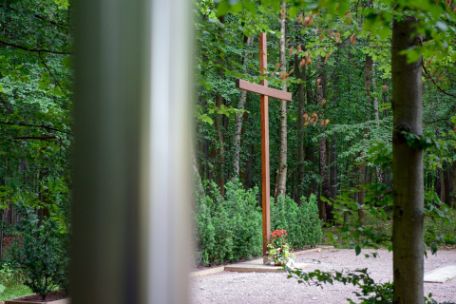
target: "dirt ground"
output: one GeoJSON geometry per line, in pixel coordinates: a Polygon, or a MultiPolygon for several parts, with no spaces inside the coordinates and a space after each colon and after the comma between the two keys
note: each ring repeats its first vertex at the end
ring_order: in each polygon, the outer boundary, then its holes
{"type": "MultiPolygon", "coordinates": [[[[207,304],[211,303],[224,304],[274,304],[278,303],[285,304],[319,303],[330,304],[347,303],[346,298],[356,299],[353,294],[355,288],[341,284],[327,285],[323,288],[299,284],[293,279],[287,279],[286,273],[234,273],[223,272],[216,274],[193,278],[191,288],[192,304],[207,304]]],[[[333,270],[368,268],[371,275],[376,281],[385,282],[392,280],[392,257],[390,252],[381,249],[377,258],[365,258],[363,254],[370,251],[363,251],[360,256],[355,256],[354,250],[347,250],[327,249],[320,252],[309,252],[296,258],[296,262],[307,263],[311,265],[306,270],[320,269],[325,270],[333,270]]],[[[456,302],[456,278],[443,284],[433,283],[425,283],[425,294],[432,293],[434,298],[440,302],[456,302]]],[[[441,250],[435,255],[429,255],[425,260],[425,273],[446,265],[456,265],[456,250],[441,250]]]]}

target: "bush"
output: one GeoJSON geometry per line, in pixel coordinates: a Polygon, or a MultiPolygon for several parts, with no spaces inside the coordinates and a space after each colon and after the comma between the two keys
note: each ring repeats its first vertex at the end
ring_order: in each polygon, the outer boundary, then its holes
{"type": "MultiPolygon", "coordinates": [[[[225,185],[225,198],[221,195],[216,185],[212,183],[207,186],[208,194],[201,194],[196,198],[195,223],[199,251],[200,255],[198,263],[204,265],[210,265],[252,258],[262,254],[262,216],[259,201],[258,188],[248,190],[244,189],[239,181],[231,181],[225,185]]],[[[300,206],[288,197],[280,197],[276,203],[272,203],[271,217],[273,229],[286,229],[289,234],[288,241],[293,248],[301,248],[316,245],[321,239],[322,233],[315,196],[311,196],[307,201],[304,197],[300,206]]]]}
{"type": "Polygon", "coordinates": [[[426,217],[425,222],[425,241],[427,245],[431,248],[441,246],[445,246],[447,245],[452,246],[456,245],[456,210],[449,208],[445,206],[441,207],[437,210],[445,215],[436,219],[430,216],[426,217]]]}
{"type": "Polygon", "coordinates": [[[238,181],[232,181],[226,184],[226,198],[222,197],[214,184],[209,184],[210,190],[208,195],[203,195],[197,198],[196,215],[196,222],[198,245],[201,255],[199,263],[205,265],[220,264],[226,262],[250,258],[261,254],[261,211],[258,206],[257,199],[258,191],[256,188],[251,190],[244,190],[238,181]]]}
{"type": "Polygon", "coordinates": [[[0,284],[6,287],[11,287],[20,284],[24,281],[24,277],[21,271],[15,268],[13,263],[9,262],[3,262],[0,267],[0,284]]]}
{"type": "Polygon", "coordinates": [[[39,218],[34,210],[29,209],[25,211],[22,219],[19,225],[19,229],[22,235],[20,242],[16,243],[13,253],[14,261],[22,272],[25,278],[24,284],[29,287],[33,292],[39,294],[44,300],[47,294],[58,289],[67,289],[67,269],[69,260],[66,248],[67,242],[67,234],[59,229],[58,222],[51,218],[45,217],[39,218]]]}
{"type": "Polygon", "coordinates": [[[287,196],[279,196],[276,202],[272,203],[271,210],[272,229],[284,229],[288,231],[288,240],[292,248],[296,249],[308,246],[314,246],[320,242],[323,234],[319,217],[318,212],[317,200],[315,195],[311,195],[308,200],[304,197],[301,198],[301,203],[298,207],[297,203],[287,196]]]}

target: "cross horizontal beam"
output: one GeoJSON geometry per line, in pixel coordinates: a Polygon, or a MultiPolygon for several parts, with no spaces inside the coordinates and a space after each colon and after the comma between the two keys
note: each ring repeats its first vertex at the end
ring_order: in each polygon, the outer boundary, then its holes
{"type": "Polygon", "coordinates": [[[292,100],[292,94],[288,92],[272,88],[262,85],[255,84],[238,78],[237,82],[237,86],[239,89],[252,92],[267,96],[281,100],[290,101],[292,100]]]}

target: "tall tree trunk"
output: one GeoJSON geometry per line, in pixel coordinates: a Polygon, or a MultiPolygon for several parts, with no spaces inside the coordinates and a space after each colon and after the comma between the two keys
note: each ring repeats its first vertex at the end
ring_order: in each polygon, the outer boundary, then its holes
{"type": "Polygon", "coordinates": [[[192,147],[191,151],[192,159],[192,164],[193,178],[194,186],[196,187],[195,191],[196,190],[198,196],[204,194],[204,189],[199,169],[194,147],[192,147]]]}
{"type": "MultiPolygon", "coordinates": [[[[282,100],[280,103],[280,147],[279,164],[277,174],[275,192],[275,197],[280,195],[284,195],[286,192],[287,164],[287,101],[282,100]]],[[[280,19],[281,34],[280,39],[280,60],[282,84],[282,90],[287,91],[287,73],[286,50],[286,1],[283,1],[281,6],[280,19]]]]}
{"type": "MultiPolygon", "coordinates": [[[[330,197],[330,192],[329,177],[327,163],[327,142],[326,138],[321,138],[319,144],[320,166],[320,174],[322,182],[321,183],[321,196],[328,198],[330,197]]],[[[319,202],[319,214],[321,219],[325,221],[327,220],[326,204],[320,197],[319,202]]]]}
{"type": "Polygon", "coordinates": [[[393,229],[393,252],[394,296],[393,303],[398,304],[424,304],[423,283],[423,257],[425,252],[423,238],[423,223],[424,219],[423,208],[423,151],[418,147],[407,144],[404,133],[412,133],[418,136],[422,136],[422,113],[423,109],[422,100],[421,59],[414,63],[408,63],[406,56],[402,53],[407,49],[418,46],[418,40],[414,32],[418,25],[416,19],[412,17],[404,17],[399,20],[394,20],[393,25],[392,54],[393,104],[393,184],[394,206],[393,229]]]}
{"type": "MultiPolygon", "coordinates": [[[[218,140],[217,161],[218,159],[218,183],[220,190],[221,194],[224,195],[225,177],[225,142],[224,135],[223,118],[223,114],[217,114],[215,120],[215,124],[217,132],[218,140]]],[[[222,95],[217,94],[216,99],[216,106],[221,107],[224,103],[222,95]]]]}
{"type": "Polygon", "coordinates": [[[331,137],[330,146],[329,156],[330,166],[330,182],[331,194],[331,198],[333,198],[337,196],[338,181],[337,152],[337,143],[336,136],[331,137]]]}
{"type": "Polygon", "coordinates": [[[358,221],[359,225],[364,225],[365,219],[364,205],[365,201],[365,189],[364,189],[366,182],[366,167],[364,162],[359,165],[358,170],[358,178],[359,176],[358,184],[360,188],[359,189],[357,194],[358,216],[358,221]]]}
{"type": "MultiPolygon", "coordinates": [[[[373,105],[375,123],[378,128],[380,125],[379,102],[376,93],[375,67],[375,64],[371,56],[366,56],[364,73],[365,79],[365,88],[369,103],[373,105]]],[[[378,165],[376,168],[376,174],[377,180],[380,184],[383,181],[381,168],[378,165]]]]}
{"type": "Polygon", "coordinates": [[[365,79],[365,87],[366,93],[369,101],[373,106],[375,123],[379,126],[380,117],[379,112],[379,106],[378,99],[375,93],[376,89],[375,70],[375,64],[371,56],[366,56],[364,73],[365,79]]]}
{"type": "MultiPolygon", "coordinates": [[[[243,121],[244,115],[243,111],[236,114],[235,123],[235,131],[233,139],[233,146],[234,150],[233,154],[233,178],[239,178],[240,172],[240,160],[241,144],[241,140],[243,121]]],[[[246,49],[244,53],[243,62],[243,72],[245,73],[247,72],[248,56],[248,50],[252,43],[252,38],[247,36],[246,43],[246,49]]],[[[240,97],[237,108],[240,110],[244,110],[247,97],[247,91],[241,90],[240,97]]]]}
{"type": "Polygon", "coordinates": [[[449,165],[448,172],[448,194],[447,203],[450,207],[455,208],[456,206],[456,163],[452,163],[454,164],[449,165]]]}
{"type": "MultiPolygon", "coordinates": [[[[320,159],[319,166],[321,181],[321,189],[320,196],[323,196],[327,198],[331,197],[328,163],[327,136],[323,135],[320,139],[319,144],[319,157],[320,159]]],[[[320,58],[319,60],[317,69],[319,74],[317,78],[316,88],[317,94],[317,101],[321,108],[320,119],[322,119],[324,112],[323,110],[325,102],[325,81],[326,81],[324,69],[324,58],[320,58]]],[[[320,218],[325,221],[327,220],[326,204],[323,200],[319,199],[319,210],[320,218]]],[[[322,127],[322,132],[324,132],[324,127],[322,127]]]]}
{"type": "Polygon", "coordinates": [[[299,199],[302,194],[302,185],[304,178],[305,149],[304,144],[304,111],[307,100],[306,99],[306,94],[305,90],[306,82],[306,66],[304,63],[301,67],[300,57],[296,54],[294,58],[294,69],[297,76],[300,81],[298,84],[297,93],[298,91],[297,98],[297,133],[297,156],[296,183],[293,196],[294,196],[295,201],[299,201],[299,199]]]}

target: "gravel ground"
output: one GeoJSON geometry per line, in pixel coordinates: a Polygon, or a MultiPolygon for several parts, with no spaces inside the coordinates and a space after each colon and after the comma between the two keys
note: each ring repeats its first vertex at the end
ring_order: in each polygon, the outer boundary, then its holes
{"type": "MultiPolygon", "coordinates": [[[[355,288],[340,284],[328,285],[323,288],[299,284],[293,279],[288,279],[284,273],[233,273],[224,272],[217,274],[193,278],[191,291],[193,304],[207,304],[211,303],[222,304],[257,304],[278,303],[289,304],[316,303],[333,304],[346,303],[345,299],[350,298],[355,299],[353,292],[355,288]]],[[[300,256],[295,261],[312,264],[307,269],[336,270],[347,269],[368,268],[371,275],[377,282],[384,282],[392,280],[392,254],[383,250],[378,251],[378,258],[365,258],[363,254],[370,252],[364,250],[360,256],[356,257],[353,250],[343,250],[329,249],[318,252],[310,252],[300,256]]],[[[443,284],[425,283],[425,294],[432,293],[434,298],[441,302],[445,301],[456,302],[456,278],[443,284]]],[[[456,250],[441,250],[435,255],[430,255],[425,261],[425,272],[451,264],[456,265],[456,250]]]]}

